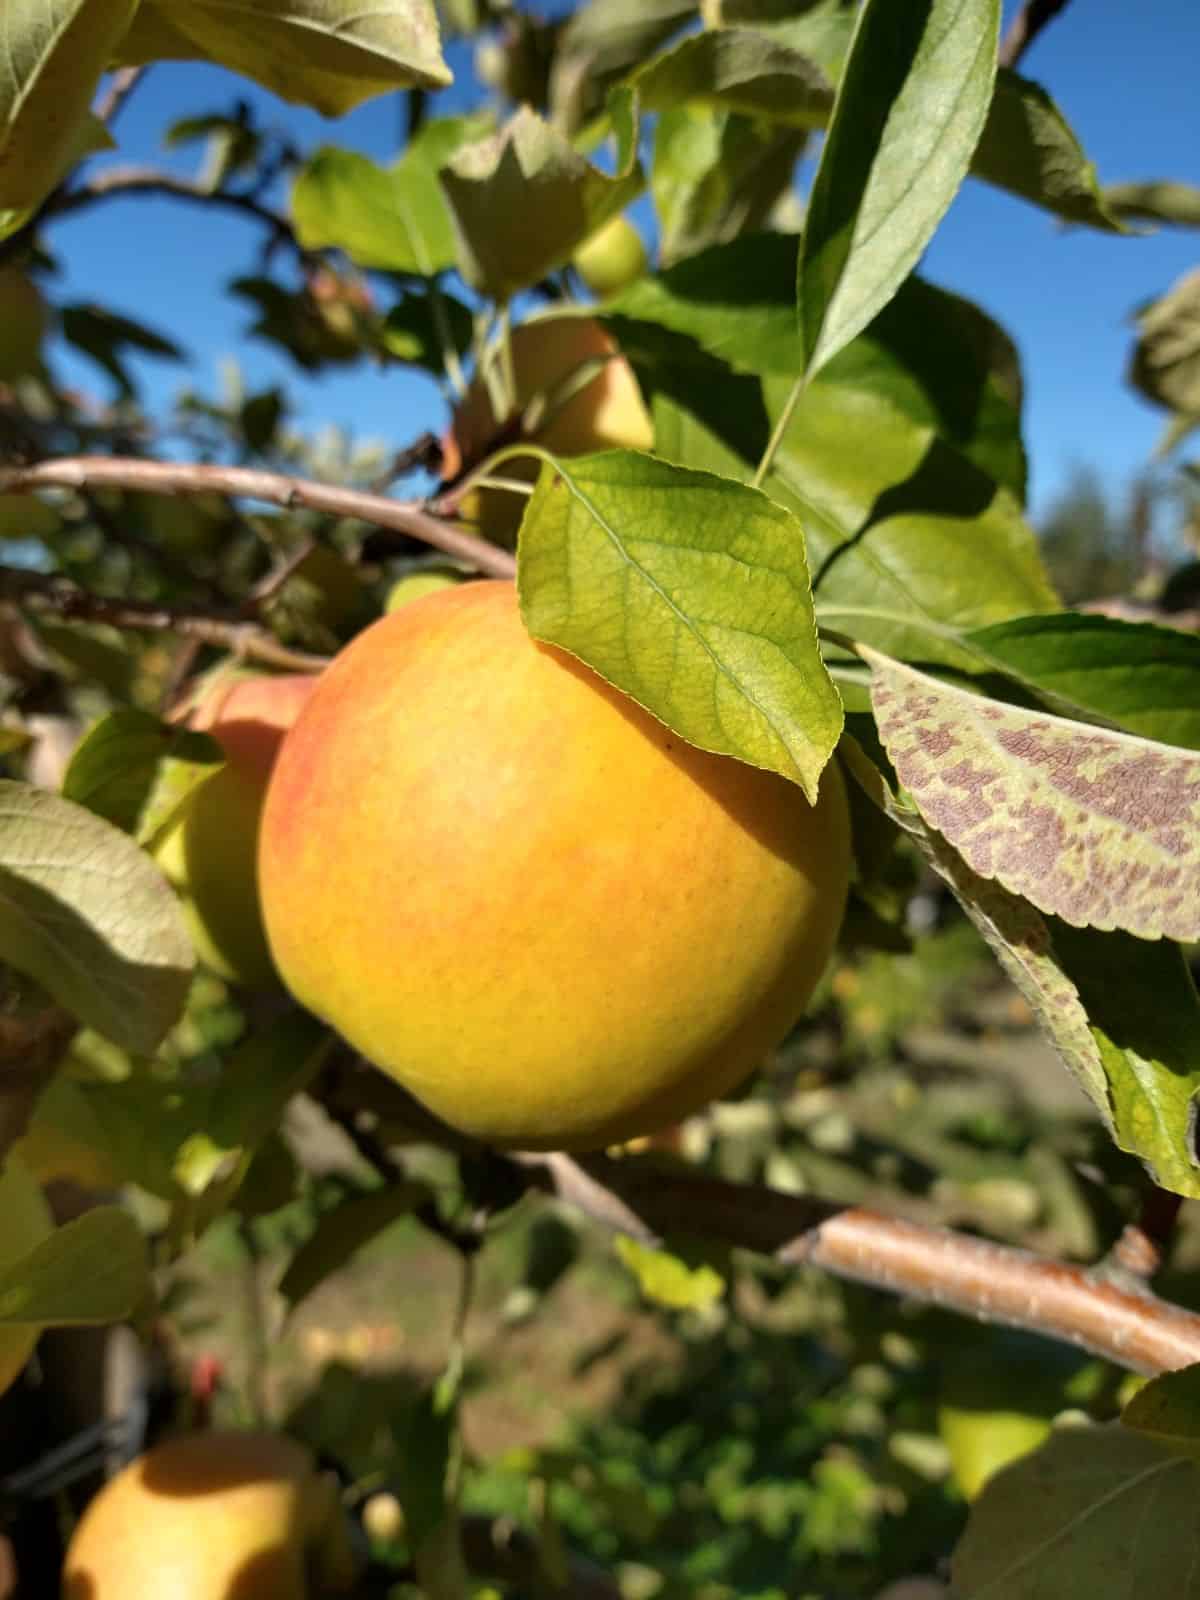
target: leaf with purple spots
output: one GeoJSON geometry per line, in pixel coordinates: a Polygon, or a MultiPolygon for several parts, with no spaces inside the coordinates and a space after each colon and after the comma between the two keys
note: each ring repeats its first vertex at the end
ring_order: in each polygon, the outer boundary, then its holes
{"type": "Polygon", "coordinates": [[[1188,942],[1200,938],[1200,756],[1134,736],[1004,704],[943,683],[864,646],[858,646],[872,673],[871,698],[881,738],[900,780],[926,821],[941,832],[976,872],[1074,926],[1127,931],[1143,939],[1170,938],[1188,942]]]}

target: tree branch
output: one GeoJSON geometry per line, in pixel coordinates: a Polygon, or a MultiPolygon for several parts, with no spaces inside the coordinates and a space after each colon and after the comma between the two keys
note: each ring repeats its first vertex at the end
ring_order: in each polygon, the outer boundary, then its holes
{"type": "Polygon", "coordinates": [[[239,657],[291,672],[316,672],[328,665],[327,657],[289,649],[265,629],[234,614],[228,616],[200,614],[145,602],[117,599],[89,592],[63,576],[0,565],[0,597],[14,602],[30,612],[63,618],[103,623],[121,629],[171,634],[192,642],[230,651],[239,657]]]}
{"type": "Polygon", "coordinates": [[[287,218],[250,194],[219,188],[153,168],[131,167],[112,167],[60,194],[44,209],[43,222],[63,217],[105,199],[128,195],[156,196],[231,209],[267,226],[278,239],[294,245],[301,255],[307,254],[297,241],[287,218]]]}
{"type": "Polygon", "coordinates": [[[1000,66],[1014,69],[1040,33],[1068,4],[1070,0],[1026,0],[1014,18],[999,48],[998,59],[1000,66]]]}
{"type": "Polygon", "coordinates": [[[788,1266],[810,1264],[868,1286],[927,1302],[982,1320],[1059,1338],[1137,1372],[1153,1374],[1200,1362],[1200,1316],[1145,1293],[1126,1288],[1100,1273],[1037,1256],[1030,1252],[860,1208],[841,1209],[821,1201],[670,1171],[639,1160],[585,1159],[555,1154],[517,1156],[522,1168],[535,1171],[553,1192],[607,1227],[652,1242],[664,1236],[698,1232],[774,1258],[788,1266]]]}
{"type": "Polygon", "coordinates": [[[354,518],[429,545],[491,576],[510,578],[516,573],[514,556],[429,513],[420,504],[257,469],[207,464],[184,464],[157,462],[134,457],[81,456],[60,458],[0,471],[0,493],[24,493],[51,486],[80,491],[105,487],[178,496],[217,494],[263,501],[290,510],[301,508],[335,516],[354,518]]]}

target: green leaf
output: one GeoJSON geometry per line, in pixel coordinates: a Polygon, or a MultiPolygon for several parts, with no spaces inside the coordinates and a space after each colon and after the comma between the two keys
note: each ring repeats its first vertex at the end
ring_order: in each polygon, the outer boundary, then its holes
{"type": "Polygon", "coordinates": [[[615,1241],[616,1253],[637,1279],[642,1293],[651,1302],[671,1309],[704,1311],[717,1302],[725,1293],[725,1281],[711,1266],[704,1264],[693,1268],[679,1257],[665,1250],[648,1247],[629,1237],[619,1235],[615,1241]]]}
{"type": "Polygon", "coordinates": [[[1200,756],[1140,738],[985,699],[860,646],[872,672],[871,697],[882,740],[900,778],[921,813],[961,853],[973,870],[1075,926],[1125,930],[1143,938],[1200,939],[1200,756]]]}
{"type": "MultiPolygon", "coordinates": [[[[659,255],[666,264],[694,255],[697,250],[771,223],[778,208],[796,201],[791,189],[796,165],[809,138],[805,129],[690,103],[661,113],[656,124],[651,186],[659,224],[659,255]]],[[[794,303],[794,278],[789,297],[794,303]]]]}
{"type": "Polygon", "coordinates": [[[279,1285],[279,1291],[292,1309],[366,1245],[398,1220],[409,1215],[430,1197],[430,1192],[422,1183],[393,1184],[367,1193],[352,1195],[321,1217],[313,1234],[293,1257],[279,1285]]]}
{"type": "Polygon", "coordinates": [[[697,0],[594,0],[576,9],[565,26],[555,54],[550,87],[553,121],[571,131],[603,107],[608,91],[619,78],[642,63],[675,32],[692,21],[698,14],[697,0]]]}
{"type": "Polygon", "coordinates": [[[1105,208],[1118,217],[1143,220],[1179,226],[1200,227],[1200,187],[1170,180],[1108,184],[1101,193],[1105,208]]]}
{"type": "Polygon", "coordinates": [[[497,135],[462,148],[441,172],[441,181],[458,230],[461,269],[475,287],[502,303],[568,260],[577,246],[610,217],[623,210],[642,188],[645,181],[637,160],[638,121],[628,92],[616,99],[613,116],[617,134],[616,172],[611,176],[588,163],[566,139],[528,107],[520,109],[497,135]]]}
{"type": "Polygon", "coordinates": [[[751,26],[806,56],[818,65],[833,84],[840,78],[856,22],[856,9],[840,0],[812,0],[799,4],[794,0],[709,0],[704,11],[709,26],[726,27],[751,26]]]}
{"type": "MultiPolygon", "coordinates": [[[[1025,460],[1020,427],[1022,388],[1017,353],[1006,333],[974,304],[912,277],[860,336],[815,379],[812,388],[831,385],[829,405],[836,391],[857,391],[856,404],[874,411],[863,432],[900,428],[902,420],[935,432],[1019,497],[1024,494],[1025,460]]],[[[605,305],[602,317],[652,322],[692,339],[699,350],[727,362],[733,371],[792,378],[803,362],[803,349],[793,310],[798,240],[782,234],[766,233],[741,237],[639,280],[605,305]]],[[[794,431],[803,437],[822,402],[807,399],[809,423],[794,431]]],[[[884,487],[872,476],[866,492],[884,487]]],[[[673,352],[686,362],[686,346],[673,352]]]]}
{"type": "Polygon", "coordinates": [[[432,298],[427,294],[408,294],[387,315],[380,335],[383,346],[398,361],[421,366],[439,375],[445,370],[443,339],[448,333],[450,346],[461,357],[471,346],[475,320],[467,306],[454,297],[441,294],[442,320],[435,313],[432,298]]]}
{"type": "Polygon", "coordinates": [[[1195,1459],[1200,1458],[1200,1365],[1194,1365],[1160,1375],[1138,1390],[1126,1405],[1121,1416],[1122,1425],[1154,1441],[1172,1454],[1195,1459]]]}
{"type": "Polygon", "coordinates": [[[134,351],[172,361],[184,360],[183,351],[174,342],[137,322],[91,303],[63,306],[60,311],[61,330],[64,338],[89,357],[111,376],[122,398],[133,398],[135,387],[122,359],[126,351],[134,351]]]}
{"type": "Polygon", "coordinates": [[[818,780],[841,731],[842,708],[817,647],[803,534],[792,514],[759,492],[740,484],[624,450],[544,465],[521,530],[518,580],[524,621],[533,635],[568,649],[693,744],[778,772],[797,782],[815,804],[818,780]]]}
{"type": "Polygon", "coordinates": [[[1193,1464],[1163,1450],[1156,1442],[1115,1424],[1107,1427],[1061,1427],[1040,1450],[993,1477],[973,1506],[966,1532],[953,1557],[952,1578],[956,1600],[1032,1600],[1044,1596],[1062,1600],[1086,1600],[1092,1596],[1153,1595],[1156,1600],[1188,1600],[1195,1593],[1195,1574],[1200,1568],[1200,1475],[1193,1464]]]}
{"type": "Polygon", "coordinates": [[[141,710],[122,708],[100,719],[77,745],[62,781],[63,795],[131,835],[142,845],[151,845],[174,820],[198,784],[214,774],[225,759],[218,744],[211,737],[165,723],[141,710]]]}
{"type": "Polygon", "coordinates": [[[0,1271],[0,1325],[73,1326],[109,1323],[130,1317],[149,1292],[150,1282],[144,1240],[133,1218],[115,1206],[96,1207],[60,1228],[21,1259],[0,1271]]]}
{"type": "Polygon", "coordinates": [[[0,958],[37,980],[63,1007],[125,1049],[151,1055],[182,1011],[195,959],[174,895],[149,857],[121,832],[74,803],[16,782],[0,781],[0,958]]]}
{"type": "Polygon", "coordinates": [[[114,47],[134,16],[138,0],[7,0],[0,12],[0,207],[20,213],[36,208],[87,146],[91,137],[89,103],[114,47]]]}
{"type": "Polygon", "coordinates": [[[755,30],[723,29],[690,36],[668,52],[646,63],[627,80],[637,93],[643,110],[663,111],[687,104],[735,111],[808,129],[823,126],[833,106],[834,92],[821,70],[803,55],[755,30]]]}
{"type": "Polygon", "coordinates": [[[340,116],[367,99],[400,87],[442,88],[452,80],[441,53],[436,12],[428,0],[237,0],[144,0],[121,47],[120,60],[136,65],[163,58],[211,61],[249,77],[288,100],[308,105],[329,116],[340,116]]]}
{"type": "Polygon", "coordinates": [[[899,7],[893,0],[865,0],[838,93],[810,200],[798,271],[798,295],[807,374],[813,374],[870,322],[914,266],[963,179],[984,125],[994,81],[1000,0],[929,0],[899,7]]]}
{"type": "Polygon", "coordinates": [[[1200,750],[1200,638],[1180,630],[1092,615],[1067,612],[1017,618],[966,634],[963,638],[1023,684],[1054,697],[1054,709],[1109,720],[1127,731],[1170,744],[1200,750]]]}
{"type": "Polygon", "coordinates": [[[339,248],[360,266],[430,277],[455,265],[456,243],[452,219],[437,177],[437,169],[464,144],[485,134],[489,119],[464,117],[427,124],[392,167],[385,168],[352,151],[329,146],[319,149],[300,169],[291,192],[291,211],[299,241],[308,249],[339,248]]]}
{"type": "Polygon", "coordinates": [[[1138,337],[1131,362],[1130,378],[1135,387],[1152,402],[1189,417],[1200,416],[1200,269],[1194,269],[1177,280],[1168,292],[1138,313],[1138,337]]]}
{"type": "Polygon", "coordinates": [[[1101,934],[1055,922],[1050,925],[1054,947],[1085,1008],[1108,1081],[1114,1136],[1119,1146],[1143,1159],[1159,1186],[1191,1198],[1200,1197],[1200,1168],[1193,1131],[1200,1092],[1200,1002],[1181,950],[1166,940],[1150,942],[1119,933],[1101,934]]]}
{"type": "Polygon", "coordinates": [[[1111,232],[1126,232],[1118,216],[1107,207],[1092,166],[1057,106],[1040,86],[1004,68],[997,73],[993,100],[971,167],[971,174],[1039,206],[1062,219],[1111,232]]]}

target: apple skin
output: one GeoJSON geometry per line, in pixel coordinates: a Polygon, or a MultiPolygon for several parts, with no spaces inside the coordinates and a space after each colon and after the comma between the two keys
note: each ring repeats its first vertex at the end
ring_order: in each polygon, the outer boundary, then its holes
{"type": "Polygon", "coordinates": [[[353,1564],[334,1495],[308,1450],[287,1438],[265,1433],[212,1432],[176,1438],[138,1458],[102,1488],[85,1511],[70,1542],[64,1565],[62,1600],[263,1600],[302,1600],[318,1592],[345,1591],[353,1581],[353,1564]],[[309,1586],[314,1568],[323,1588],[309,1586]]]}
{"type": "MultiPolygon", "coordinates": [[[[546,395],[551,415],[531,437],[552,453],[569,457],[610,448],[653,449],[654,428],[632,368],[619,354],[616,344],[599,322],[586,318],[560,315],[529,320],[512,331],[512,352],[518,414],[541,395],[546,395]],[[560,404],[554,395],[586,363],[603,361],[593,377],[560,404]]],[[[455,413],[450,432],[442,439],[444,481],[455,478],[463,467],[483,460],[502,432],[484,383],[476,377],[455,413]]],[[[513,545],[526,504],[523,497],[507,491],[485,489],[469,492],[458,505],[458,515],[495,543],[513,545]]],[[[504,476],[531,482],[536,478],[540,462],[509,458],[497,470],[504,476]]]]}
{"type": "Polygon", "coordinates": [[[41,349],[47,322],[45,302],[33,281],[16,266],[0,266],[0,380],[10,381],[36,371],[40,363],[41,349]]]}
{"type": "Polygon", "coordinates": [[[579,247],[572,262],[587,288],[598,297],[614,295],[641,277],[647,269],[648,259],[644,244],[635,226],[622,214],[609,219],[579,247]]]}
{"type": "Polygon", "coordinates": [[[155,856],[168,879],[180,890],[185,918],[199,957],[223,978],[254,991],[278,986],[263,927],[256,880],[257,838],[263,799],[276,751],[317,680],[305,674],[241,677],[230,674],[201,690],[199,700],[183,718],[191,728],[211,734],[222,747],[227,763],[195,790],[182,816],[155,849],[155,856]]]}
{"type": "Polygon", "coordinates": [[[532,641],[522,625],[513,584],[483,580],[428,596],[377,622],[333,660],[284,743],[269,786],[260,839],[260,886],[268,935],[279,972],[294,995],[453,1127],[498,1146],[591,1150],[673,1124],[747,1077],[799,1016],[825,967],[841,922],[849,868],[849,824],[841,775],[829,767],[816,809],[784,778],[692,747],[566,652],[532,641]]]}
{"type": "MultiPolygon", "coordinates": [[[[10,1151],[0,1173],[0,1270],[12,1266],[50,1235],[54,1226],[50,1209],[40,1187],[19,1155],[10,1151]]],[[[7,1391],[25,1365],[37,1341],[39,1328],[0,1327],[0,1395],[7,1391]]]]}

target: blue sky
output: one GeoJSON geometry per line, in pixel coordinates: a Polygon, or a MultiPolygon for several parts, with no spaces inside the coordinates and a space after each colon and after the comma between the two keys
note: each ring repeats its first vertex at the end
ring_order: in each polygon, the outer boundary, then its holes
{"type": "MultiPolygon", "coordinates": [[[[932,280],[975,299],[1003,322],[1019,343],[1025,366],[1033,515],[1041,513],[1078,464],[1093,465],[1116,490],[1145,462],[1161,430],[1162,414],[1140,400],[1121,380],[1130,345],[1130,312],[1200,260],[1200,232],[1181,229],[1125,238],[1060,227],[1046,213],[968,181],[926,254],[924,271],[932,280]]],[[[271,347],[246,338],[247,307],[220,292],[222,282],[253,268],[262,233],[251,222],[171,201],[136,198],[105,203],[55,226],[49,238],[64,269],[52,292],[65,299],[93,299],[170,333],[191,352],[187,369],[147,362],[140,365],[150,403],[160,404],[185,384],[215,393],[220,362],[236,357],[250,386],[286,383],[302,426],[331,421],[398,446],[445,418],[433,381],[393,369],[305,378],[271,347]]],[[[1167,177],[1200,184],[1200,6],[1195,0],[1076,0],[1031,49],[1021,69],[1052,92],[1105,181],[1167,177]]],[[[189,169],[196,152],[167,154],[159,143],[164,124],[182,115],[228,108],[236,94],[255,100],[263,119],[284,127],[303,148],[334,141],[386,160],[400,147],[399,98],[376,101],[336,123],[288,106],[215,69],[165,63],[148,74],[122,115],[118,160],[189,169]]],[[[449,52],[458,83],[436,103],[449,111],[474,101],[470,50],[459,45],[449,52]]],[[[95,386],[95,370],[61,355],[63,374],[95,386]]]]}

